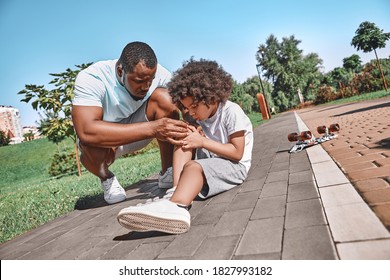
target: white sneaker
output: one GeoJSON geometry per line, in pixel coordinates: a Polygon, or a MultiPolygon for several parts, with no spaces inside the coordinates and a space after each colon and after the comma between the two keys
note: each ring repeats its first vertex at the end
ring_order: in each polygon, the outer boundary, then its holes
{"type": "Polygon", "coordinates": [[[179,234],[187,232],[190,227],[190,214],[186,209],[181,207],[167,199],[163,199],[154,202],[128,207],[121,210],[117,217],[119,223],[124,227],[132,231],[144,232],[149,231],[157,231],[175,234],[179,234]]]}
{"type": "Polygon", "coordinates": [[[104,197],[105,201],[109,204],[112,204],[120,202],[125,200],[126,198],[126,193],[125,191],[118,181],[115,175],[112,177],[107,179],[100,184],[102,184],[102,188],[104,192],[104,197]]]}
{"type": "MultiPolygon", "coordinates": [[[[173,195],[176,189],[176,187],[171,187],[173,188],[167,189],[165,194],[162,198],[156,197],[147,199],[145,203],[148,203],[155,202],[161,199],[167,199],[169,200],[173,195]]],[[[138,204],[136,205],[138,206],[142,204],[142,203],[138,204]]]]}
{"type": "Polygon", "coordinates": [[[164,189],[168,189],[173,187],[173,180],[172,167],[169,167],[163,175],[162,172],[160,172],[159,177],[159,185],[158,183],[159,188],[164,189]]]}

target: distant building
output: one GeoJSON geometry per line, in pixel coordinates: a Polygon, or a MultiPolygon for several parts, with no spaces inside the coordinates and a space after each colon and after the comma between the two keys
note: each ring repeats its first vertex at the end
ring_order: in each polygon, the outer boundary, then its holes
{"type": "Polygon", "coordinates": [[[41,138],[41,135],[37,127],[35,126],[23,126],[22,131],[24,139],[24,141],[30,141],[32,140],[41,138]]]}
{"type": "Polygon", "coordinates": [[[15,144],[20,143],[24,140],[23,135],[21,124],[21,120],[19,110],[11,106],[6,106],[0,105],[0,129],[6,133],[7,137],[11,140],[10,144],[15,144]]]}

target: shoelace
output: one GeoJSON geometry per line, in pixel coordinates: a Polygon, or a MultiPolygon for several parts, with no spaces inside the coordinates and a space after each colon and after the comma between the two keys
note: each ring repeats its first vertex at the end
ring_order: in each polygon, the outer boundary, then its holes
{"type": "Polygon", "coordinates": [[[115,183],[114,185],[113,182],[115,177],[112,177],[103,182],[103,186],[105,191],[106,192],[110,191],[110,193],[121,193],[122,191],[122,189],[119,184],[115,183]]]}
{"type": "MultiPolygon", "coordinates": [[[[167,199],[169,200],[172,196],[176,189],[176,187],[174,187],[172,188],[167,190],[166,194],[161,198],[157,197],[151,198],[146,200],[145,203],[139,203],[135,206],[140,206],[149,204],[153,202],[157,202],[158,201],[167,199]]],[[[192,206],[192,202],[189,206],[177,204],[177,206],[186,209],[188,212],[191,208],[192,206]]]]}

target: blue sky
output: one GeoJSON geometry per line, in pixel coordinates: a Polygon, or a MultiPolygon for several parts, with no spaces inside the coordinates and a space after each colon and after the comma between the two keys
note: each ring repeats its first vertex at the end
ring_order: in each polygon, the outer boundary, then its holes
{"type": "MultiPolygon", "coordinates": [[[[202,58],[215,60],[238,81],[242,82],[253,75],[257,75],[255,55],[258,46],[263,43],[270,34],[274,34],[279,40],[292,35],[303,42],[298,46],[306,54],[314,52],[323,60],[324,73],[342,65],[342,59],[357,53],[365,63],[374,58],[374,53],[366,54],[355,50],[350,43],[360,23],[364,21],[371,21],[386,32],[390,32],[390,1],[386,0],[330,0],[324,1],[302,0],[288,1],[274,0],[270,1],[254,0],[152,0],[146,1],[122,0],[69,0],[65,1],[47,0],[0,0],[0,62],[0,104],[14,106],[20,110],[23,125],[34,125],[39,116],[28,104],[20,102],[21,96],[16,94],[27,84],[47,85],[52,78],[48,73],[58,73],[77,64],[117,58],[125,45],[132,41],[144,41],[151,45],[155,51],[160,63],[173,72],[181,66],[182,62],[193,56],[197,59],[202,58]]],[[[378,51],[378,55],[382,58],[390,57],[390,40],[387,47],[378,51]]]]}

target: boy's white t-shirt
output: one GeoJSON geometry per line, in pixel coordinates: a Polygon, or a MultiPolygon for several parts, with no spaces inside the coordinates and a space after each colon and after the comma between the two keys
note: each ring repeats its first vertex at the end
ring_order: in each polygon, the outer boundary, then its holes
{"type": "Polygon", "coordinates": [[[142,100],[134,100],[123,86],[119,82],[116,77],[116,72],[115,67],[117,60],[113,60],[101,61],[93,64],[87,68],[79,72],[75,84],[74,97],[72,101],[72,105],[89,106],[97,106],[103,108],[103,120],[110,122],[118,122],[132,114],[146,101],[157,87],[166,87],[172,76],[170,72],[162,66],[158,64],[155,76],[147,94],[142,100]]]}
{"type": "MultiPolygon", "coordinates": [[[[202,128],[207,138],[224,144],[229,142],[229,136],[238,131],[245,131],[245,145],[243,157],[239,162],[245,166],[247,172],[250,170],[253,145],[253,130],[251,122],[239,105],[228,100],[225,104],[220,104],[215,114],[210,118],[204,121],[198,121],[202,128]]],[[[214,158],[219,156],[213,154],[214,158]]]]}

